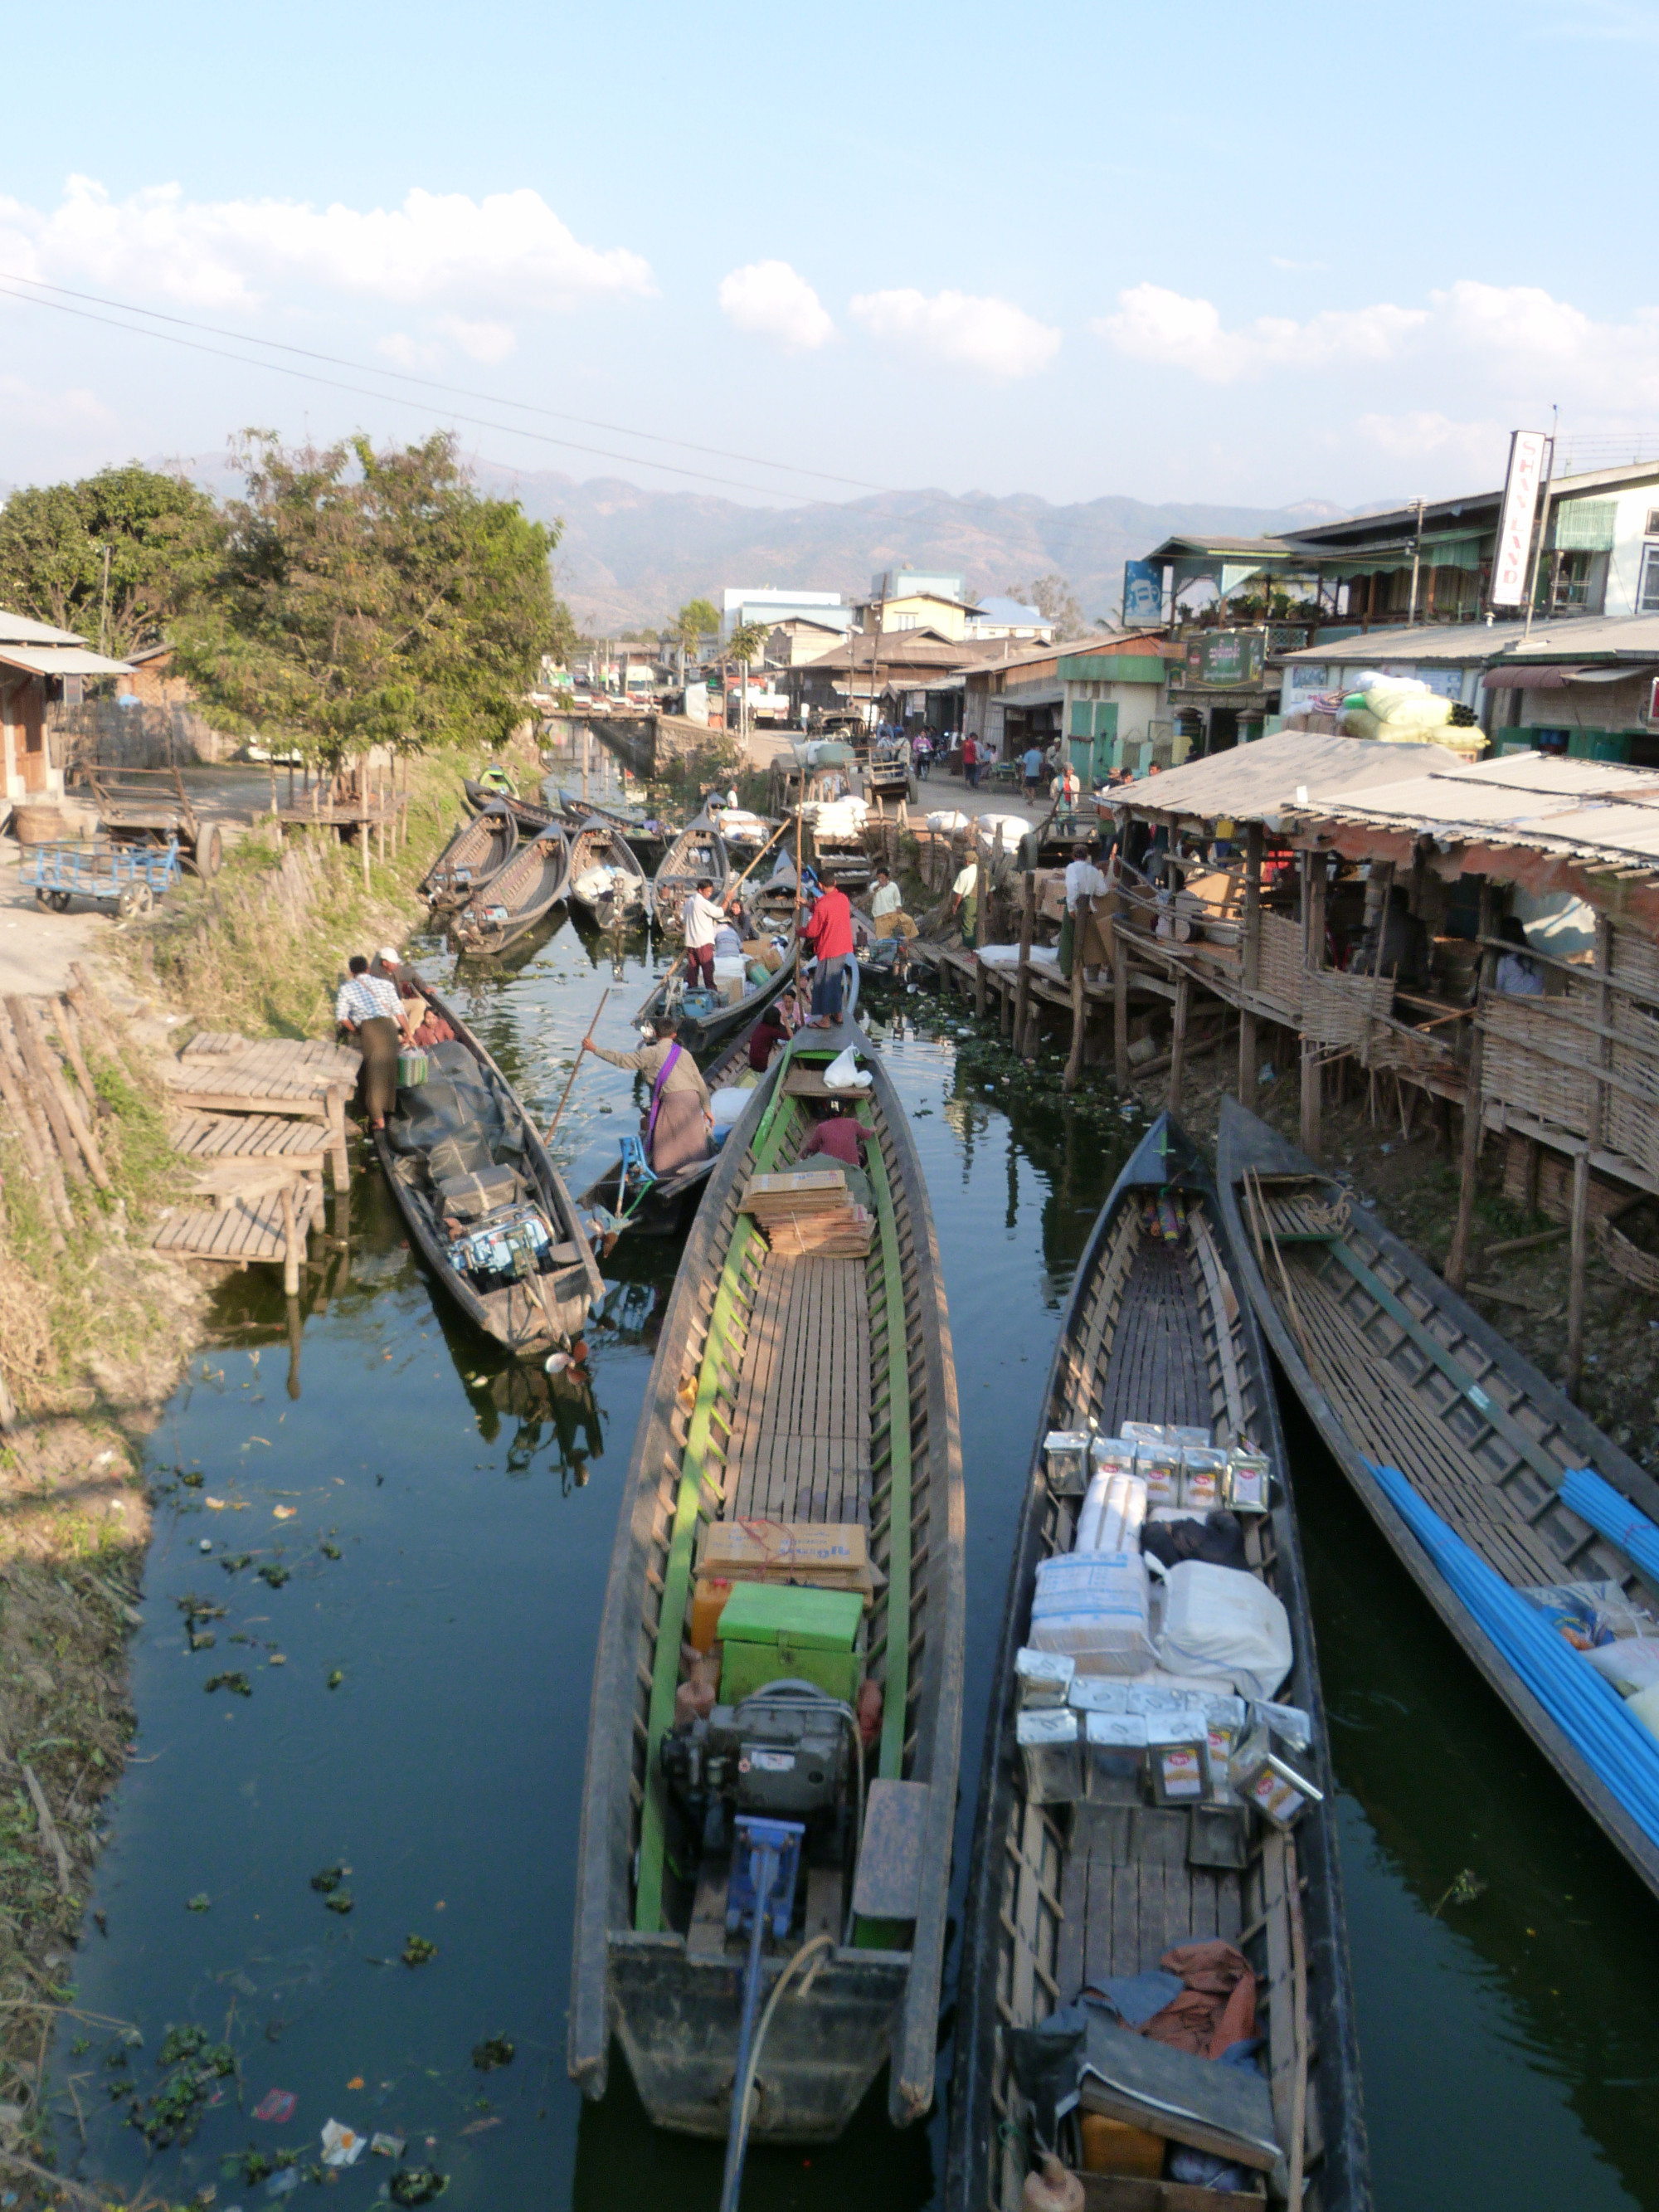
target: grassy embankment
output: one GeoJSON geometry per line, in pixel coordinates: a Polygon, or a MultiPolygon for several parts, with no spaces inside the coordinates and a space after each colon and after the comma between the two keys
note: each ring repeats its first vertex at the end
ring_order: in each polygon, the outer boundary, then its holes
{"type": "MultiPolygon", "coordinates": [[[[99,1802],[119,1773],[135,1724],[126,1691],[125,1634],[133,1625],[150,1520],[138,1455],[208,1319],[207,1275],[148,1250],[145,1224],[184,1184],[167,1139],[165,1091],[152,1056],[95,990],[81,1008],[80,1032],[96,1098],[86,1102],[112,1188],[70,1185],[72,1225],[62,1231],[0,1107],[0,1370],[20,1412],[17,1427],[0,1438],[0,2167],[30,2203],[46,2140],[37,2098],[53,2021],[76,2014],[73,1954],[98,1845],[99,1802]]],[[[293,1035],[326,1033],[334,985],[347,954],[404,934],[416,911],[411,892],[462,811],[458,769],[432,763],[416,771],[406,846],[372,868],[367,892],[356,853],[305,838],[283,852],[266,834],[244,839],[212,884],[188,884],[124,944],[139,989],[196,1027],[293,1035]]]]}

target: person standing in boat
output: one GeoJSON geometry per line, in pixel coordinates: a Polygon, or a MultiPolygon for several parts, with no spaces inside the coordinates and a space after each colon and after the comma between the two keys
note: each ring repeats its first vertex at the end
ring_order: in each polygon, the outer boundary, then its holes
{"type": "Polygon", "coordinates": [[[687,956],[686,982],[688,987],[713,987],[715,936],[725,920],[723,910],[713,898],[713,878],[704,878],[684,902],[682,911],[682,926],[687,956]]]}
{"type": "Polygon", "coordinates": [[[651,1170],[663,1179],[708,1158],[713,1122],[708,1091],[690,1052],[679,1044],[677,1021],[666,1017],[655,1022],[655,1042],[634,1052],[611,1051],[585,1038],[583,1048],[612,1066],[644,1075],[650,1084],[649,1104],[641,1119],[641,1131],[651,1170]]]}
{"type": "Polygon", "coordinates": [[[816,959],[809,1028],[830,1029],[841,1020],[847,969],[854,951],[850,902],[844,892],[832,884],[819,895],[807,919],[802,908],[799,935],[816,959]]]}
{"type": "Polygon", "coordinates": [[[362,1054],[357,1099],[372,1130],[380,1131],[396,1103],[398,1053],[410,1030],[396,985],[382,976],[371,975],[368,958],[361,954],[350,957],[348,977],[337,993],[336,1016],[337,1028],[356,1042],[362,1054]]]}

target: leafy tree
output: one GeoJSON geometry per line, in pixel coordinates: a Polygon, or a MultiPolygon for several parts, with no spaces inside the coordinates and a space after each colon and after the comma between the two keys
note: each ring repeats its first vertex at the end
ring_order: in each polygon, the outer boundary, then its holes
{"type": "Polygon", "coordinates": [[[1064,576],[1056,573],[1040,577],[1030,585],[1016,585],[1010,587],[1010,595],[1028,605],[1035,605],[1046,621],[1054,624],[1057,640],[1062,641],[1082,635],[1088,627],[1083,610],[1064,576]]]}
{"type": "Polygon", "coordinates": [[[547,649],[562,666],[568,669],[580,649],[580,641],[576,621],[567,602],[562,598],[556,597],[552,602],[551,629],[547,649]]]}
{"type": "Polygon", "coordinates": [[[192,602],[211,573],[218,550],[219,526],[212,499],[181,476],[157,472],[134,464],[107,469],[77,483],[29,488],[15,493],[0,512],[0,603],[87,638],[114,657],[162,641],[171,620],[192,602]]]}
{"type": "Polygon", "coordinates": [[[718,632],[720,627],[720,617],[710,601],[704,598],[696,598],[679,609],[673,624],[673,635],[689,654],[696,651],[703,636],[718,632]]]}
{"type": "Polygon", "coordinates": [[[748,674],[753,661],[762,653],[769,634],[769,627],[758,622],[736,625],[726,645],[725,657],[729,661],[738,663],[744,671],[740,718],[746,724],[747,710],[748,674]]]}
{"type": "Polygon", "coordinates": [[[479,496],[448,433],[377,453],[362,435],[327,448],[283,449],[274,433],[247,433],[237,450],[247,495],[227,506],[225,550],[210,594],[182,627],[181,651],[199,687],[223,716],[263,732],[280,732],[331,766],[378,742],[415,751],[441,743],[495,748],[524,716],[523,697],[557,629],[550,562],[557,533],[527,520],[516,502],[479,496]]]}

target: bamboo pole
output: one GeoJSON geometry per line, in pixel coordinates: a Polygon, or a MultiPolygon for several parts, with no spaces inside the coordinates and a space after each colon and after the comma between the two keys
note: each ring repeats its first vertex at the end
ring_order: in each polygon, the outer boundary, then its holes
{"type": "Polygon", "coordinates": [[[86,1169],[60,1099],[54,1093],[46,1069],[38,1064],[38,1053],[17,998],[8,996],[3,1002],[14,1041],[13,1050],[17,1056],[14,1069],[21,1068],[48,1126],[62,1162],[77,1183],[87,1181],[86,1169]]]}
{"type": "Polygon", "coordinates": [[[1086,1001],[1084,963],[1075,947],[1071,982],[1073,1030],[1069,1054],[1062,1083],[1063,1092],[1069,1094],[1076,1089],[1082,1070],[1086,1018],[1086,1001]]]}
{"type": "Polygon", "coordinates": [[[596,1008],[588,1030],[582,1042],[556,1114],[544,1135],[544,1144],[550,1146],[582,1066],[583,1060],[591,1044],[598,1021],[610,994],[610,987],[606,988],[596,1008]]]}
{"type": "Polygon", "coordinates": [[[1176,985],[1167,1102],[1168,1110],[1173,1116],[1179,1114],[1184,1067],[1185,1048],[1190,998],[1190,980],[1185,972],[1178,975],[1176,985]]]}
{"type": "MultiPolygon", "coordinates": [[[[1444,1279],[1453,1289],[1461,1291],[1467,1280],[1482,1127],[1482,1086],[1484,1069],[1484,1035],[1479,1016],[1481,1000],[1490,988],[1496,957],[1489,948],[1483,954],[1476,994],[1476,1018],[1472,1023],[1464,1109],[1459,1199],[1453,1234],[1444,1269],[1444,1279]]],[[[1480,897],[1480,927],[1482,939],[1492,936],[1495,900],[1489,878],[1483,880],[1480,897]]]]}
{"type": "MultiPolygon", "coordinates": [[[[1261,909],[1261,895],[1265,831],[1259,822],[1247,825],[1245,885],[1242,938],[1242,985],[1245,995],[1254,995],[1259,988],[1261,909]]],[[[1257,1085],[1258,1067],[1257,1016],[1247,1007],[1241,1007],[1237,1091],[1240,1102],[1252,1110],[1257,1085]]]]}
{"type": "MultiPolygon", "coordinates": [[[[1324,944],[1326,872],[1323,856],[1313,851],[1302,854],[1304,973],[1310,975],[1322,967],[1324,944]]],[[[1316,1162],[1320,1154],[1322,1097],[1322,1068],[1317,1040],[1304,1031],[1299,1034],[1300,1080],[1300,1139],[1302,1149],[1316,1162]]]]}
{"type": "Polygon", "coordinates": [[[1014,1049],[1024,1057],[1030,1054],[1028,1030],[1032,1020],[1031,971],[1030,957],[1034,931],[1036,901],[1036,870],[1028,869],[1024,873],[1024,904],[1022,920],[1018,975],[1012,1026],[1014,1049]]]}
{"type": "Polygon", "coordinates": [[[81,1042],[78,1022],[66,994],[52,1001],[53,1018],[68,1060],[90,1112],[96,1111],[96,1095],[81,1042]]]}
{"type": "Polygon", "coordinates": [[[1570,1276],[1568,1309],[1568,1334],[1565,1383],[1565,1394],[1576,1403],[1579,1401],[1583,1364],[1589,1182],[1589,1150],[1588,1143],[1575,1152],[1570,1231],[1570,1276]]]}
{"type": "Polygon", "coordinates": [[[61,1226],[68,1226],[66,1208],[57,1202],[62,1194],[61,1177],[54,1193],[40,1128],[14,1072],[9,1054],[0,1050],[0,1097],[5,1104],[33,1181],[47,1190],[47,1225],[53,1250],[60,1252],[65,1249],[61,1226]]]}
{"type": "Polygon", "coordinates": [[[15,1026],[18,1026],[27,1057],[32,1054],[51,1096],[58,1103],[96,1186],[106,1193],[112,1187],[97,1145],[73,1091],[64,1078],[62,1066],[46,1042],[35,1011],[26,999],[8,1000],[15,1026]]]}
{"type": "Polygon", "coordinates": [[[976,857],[974,997],[976,1017],[982,1019],[986,1010],[986,969],[979,954],[986,940],[989,888],[989,874],[983,845],[975,830],[974,834],[974,847],[976,857]]]}

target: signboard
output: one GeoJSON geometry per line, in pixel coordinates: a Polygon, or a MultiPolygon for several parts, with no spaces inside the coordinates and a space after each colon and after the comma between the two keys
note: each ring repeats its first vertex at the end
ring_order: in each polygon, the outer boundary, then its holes
{"type": "Polygon", "coordinates": [[[1123,597],[1123,623],[1126,627],[1157,627],[1162,625],[1163,582],[1161,568],[1146,561],[1129,560],[1125,562],[1123,597]]]}
{"type": "Polygon", "coordinates": [[[1212,630],[1201,632],[1188,644],[1184,682],[1188,685],[1239,689],[1261,683],[1265,662],[1265,638],[1259,630],[1212,630]]]}
{"type": "Polygon", "coordinates": [[[1490,604],[1492,608],[1520,608],[1525,601],[1528,584],[1533,530],[1542,479],[1547,436],[1544,433],[1514,432],[1491,578],[1490,604]]]}
{"type": "Polygon", "coordinates": [[[1287,699],[1322,693],[1330,688],[1330,671],[1328,664],[1306,664],[1292,663],[1286,665],[1283,672],[1284,690],[1287,699]]]}

